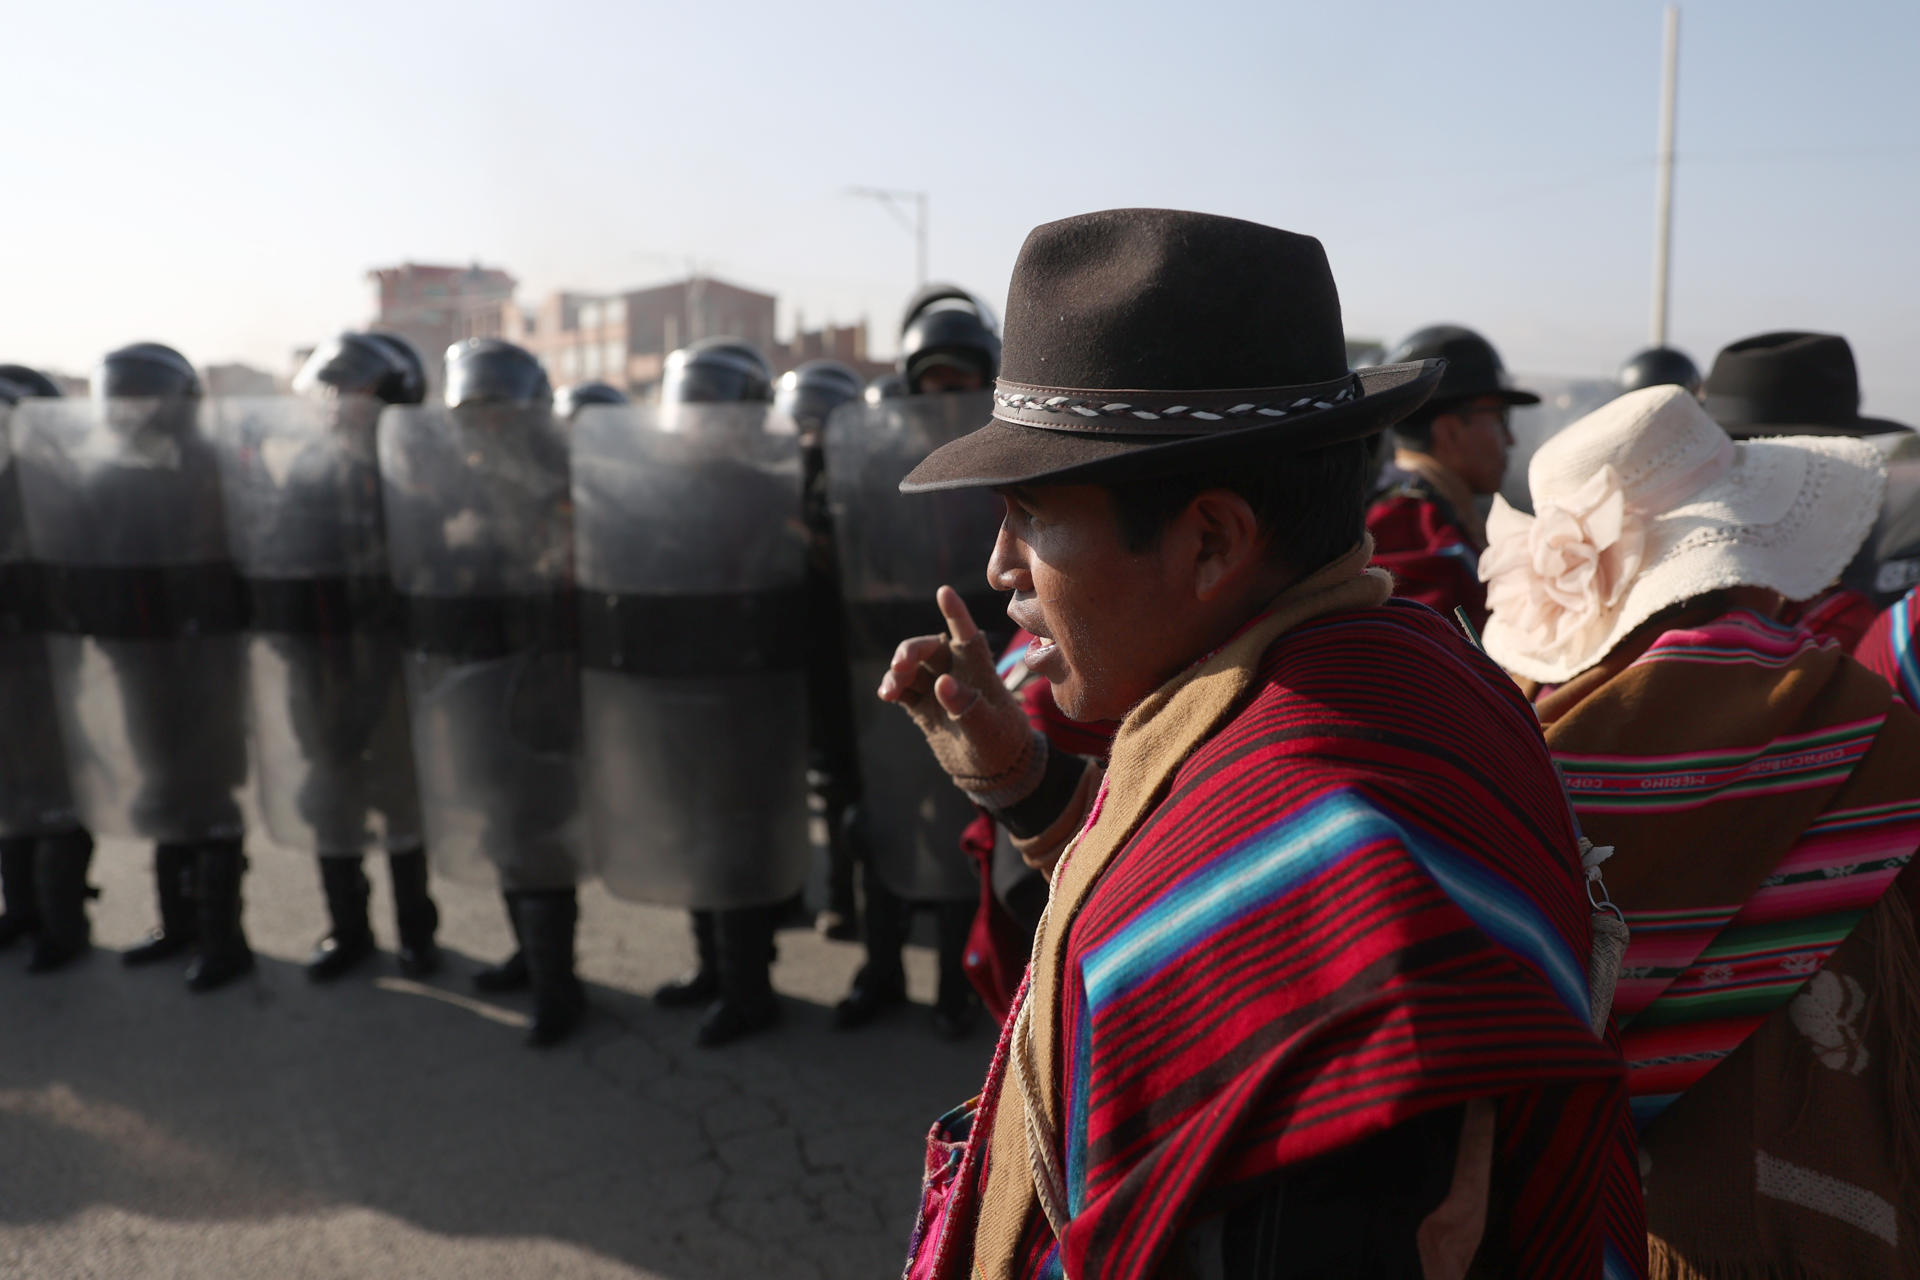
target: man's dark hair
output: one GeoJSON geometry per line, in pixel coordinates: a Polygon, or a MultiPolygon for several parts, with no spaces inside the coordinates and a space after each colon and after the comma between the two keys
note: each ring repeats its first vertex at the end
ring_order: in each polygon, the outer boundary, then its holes
{"type": "Polygon", "coordinates": [[[1394,425],[1391,430],[1396,443],[1419,452],[1429,452],[1432,444],[1432,426],[1438,417],[1448,413],[1457,412],[1463,402],[1457,399],[1424,403],[1411,414],[1394,425]]]}
{"type": "Polygon", "coordinates": [[[1230,491],[1247,500],[1267,541],[1270,559],[1303,576],[1336,559],[1358,543],[1364,530],[1366,503],[1372,480],[1373,441],[1360,439],[1305,453],[1273,449],[1240,454],[1231,461],[1198,471],[1108,484],[1123,543],[1130,552],[1142,553],[1156,546],[1169,523],[1200,493],[1217,488],[1230,491]]]}

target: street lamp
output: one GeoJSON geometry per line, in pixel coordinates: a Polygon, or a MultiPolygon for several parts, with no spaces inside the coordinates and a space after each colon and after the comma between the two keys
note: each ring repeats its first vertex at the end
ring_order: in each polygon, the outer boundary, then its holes
{"type": "Polygon", "coordinates": [[[925,285],[927,278],[929,196],[925,191],[895,190],[857,186],[846,189],[849,196],[873,199],[883,204],[901,225],[912,231],[916,238],[916,288],[925,285]],[[910,221],[904,207],[907,201],[913,201],[914,212],[910,221]]]}

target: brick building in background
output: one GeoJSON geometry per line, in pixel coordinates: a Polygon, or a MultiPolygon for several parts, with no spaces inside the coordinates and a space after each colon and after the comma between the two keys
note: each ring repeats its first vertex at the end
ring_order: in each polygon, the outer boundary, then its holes
{"type": "Polygon", "coordinates": [[[657,386],[668,353],[702,338],[724,335],[743,339],[764,353],[776,374],[812,358],[839,359],[867,379],[891,369],[891,364],[868,357],[866,322],[808,330],[798,323],[791,343],[776,339],[777,297],[707,276],[614,293],[557,292],[528,307],[514,299],[514,278],[499,270],[405,264],[368,273],[380,288],[372,327],[400,333],[414,342],[428,362],[434,393],[438,393],[443,352],[450,343],[471,337],[500,336],[525,346],[541,360],[556,387],[592,380],[605,381],[642,396],[657,386]]]}
{"type": "Polygon", "coordinates": [[[710,277],[699,276],[669,284],[611,294],[555,293],[530,312],[515,308],[501,326],[539,356],[557,386],[588,380],[604,380],[641,395],[658,384],[667,354],[701,338],[727,336],[743,339],[763,353],[777,374],[811,358],[839,359],[869,379],[892,366],[868,358],[865,323],[809,331],[800,325],[790,343],[776,339],[777,297],[710,277]]]}
{"type": "Polygon", "coordinates": [[[598,379],[634,391],[658,383],[667,353],[701,338],[724,335],[742,338],[771,356],[775,345],[776,297],[709,277],[697,277],[664,285],[610,294],[554,293],[530,312],[513,308],[502,325],[540,358],[557,386],[598,379]]]}
{"type": "Polygon", "coordinates": [[[369,272],[367,278],[376,287],[375,310],[372,327],[399,334],[414,344],[423,358],[428,374],[429,398],[437,397],[441,388],[444,352],[452,343],[474,337],[515,336],[502,327],[511,320],[516,279],[505,271],[474,264],[466,267],[406,263],[369,272]]]}

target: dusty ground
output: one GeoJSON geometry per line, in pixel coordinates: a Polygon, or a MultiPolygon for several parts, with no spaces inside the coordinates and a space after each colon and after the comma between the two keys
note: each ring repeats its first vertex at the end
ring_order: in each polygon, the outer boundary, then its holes
{"type": "MultiPolygon", "coordinates": [[[[436,881],[448,966],[427,986],[402,981],[385,956],[334,988],[312,988],[298,966],[324,922],[312,863],[274,848],[253,851],[245,923],[261,962],[257,976],[207,997],[187,994],[178,965],[126,971],[114,955],[150,928],[153,908],[148,851],[110,840],[95,859],[97,953],[73,972],[28,979],[19,949],[0,955],[0,1277],[76,1277],[473,1280],[551,1278],[885,1277],[898,1274],[917,1187],[922,1137],[936,1114],[976,1090],[992,1046],[987,1028],[957,1047],[934,1038],[921,1007],[857,1035],[832,1032],[827,1013],[859,962],[858,948],[787,931],[774,977],[788,1016],[775,1034],[714,1053],[691,1048],[694,1015],[655,1011],[645,994],[688,962],[685,917],[584,893],[580,970],[590,986],[594,1017],[576,1041],[543,1053],[522,1048],[523,1002],[474,999],[466,975],[507,951],[509,935],[495,893],[436,881]]],[[[384,869],[370,861],[381,944],[392,945],[384,869]]],[[[931,999],[932,959],[919,947],[908,956],[915,998],[931,999]]]]}

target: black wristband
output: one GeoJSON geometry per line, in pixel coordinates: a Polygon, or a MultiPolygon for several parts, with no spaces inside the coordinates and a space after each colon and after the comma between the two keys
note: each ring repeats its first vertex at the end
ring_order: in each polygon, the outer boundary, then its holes
{"type": "Polygon", "coordinates": [[[1016,839],[1030,839],[1043,833],[1057,822],[1075,796],[1087,765],[1085,758],[1049,748],[1048,756],[1040,782],[1028,796],[1004,809],[991,810],[995,819],[1016,839]]]}

